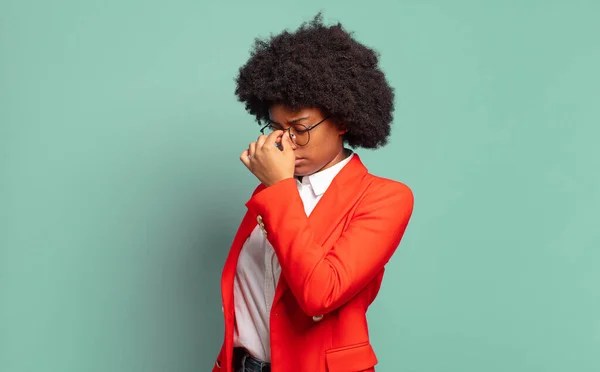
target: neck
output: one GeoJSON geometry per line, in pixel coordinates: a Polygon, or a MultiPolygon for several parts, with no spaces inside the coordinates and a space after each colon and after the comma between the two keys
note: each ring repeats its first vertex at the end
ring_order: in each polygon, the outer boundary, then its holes
{"type": "Polygon", "coordinates": [[[325,166],[317,171],[321,171],[331,167],[347,158],[351,153],[350,150],[348,150],[343,147],[341,149],[332,160],[325,165],[325,166]]]}
{"type": "MultiPolygon", "coordinates": [[[[352,154],[352,150],[342,147],[338,153],[337,153],[333,159],[332,159],[320,169],[318,169],[312,173],[310,174],[314,174],[326,169],[332,167],[338,163],[345,159],[352,154]]],[[[298,181],[302,182],[302,178],[303,176],[294,175],[294,176],[298,181]]],[[[308,173],[307,176],[311,176],[308,173]]]]}
{"type": "MultiPolygon", "coordinates": [[[[315,171],[313,174],[322,171],[331,167],[347,158],[351,153],[351,151],[342,147],[339,152],[338,152],[334,158],[321,168],[315,171]]],[[[301,182],[303,178],[303,176],[296,176],[296,180],[297,179],[301,182]]]]}

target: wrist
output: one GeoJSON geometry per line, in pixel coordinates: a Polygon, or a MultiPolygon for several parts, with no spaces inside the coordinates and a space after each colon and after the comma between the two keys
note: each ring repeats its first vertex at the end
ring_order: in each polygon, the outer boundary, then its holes
{"type": "Polygon", "coordinates": [[[273,186],[274,185],[291,178],[294,178],[293,174],[292,176],[282,177],[272,180],[267,181],[262,183],[267,187],[273,186]]]}

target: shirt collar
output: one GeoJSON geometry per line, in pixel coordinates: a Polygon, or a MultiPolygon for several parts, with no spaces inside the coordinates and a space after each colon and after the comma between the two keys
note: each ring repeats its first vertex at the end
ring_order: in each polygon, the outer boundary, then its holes
{"type": "Polygon", "coordinates": [[[350,154],[347,158],[330,167],[326,169],[302,178],[302,184],[310,183],[314,193],[317,196],[323,195],[335,177],[341,170],[351,159],[355,154],[350,150],[350,154]]]}

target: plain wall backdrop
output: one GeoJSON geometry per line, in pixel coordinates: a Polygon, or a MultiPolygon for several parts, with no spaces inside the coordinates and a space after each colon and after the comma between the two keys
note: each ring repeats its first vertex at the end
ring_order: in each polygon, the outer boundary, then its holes
{"type": "Polygon", "coordinates": [[[396,93],[396,113],[389,145],[377,151],[357,150],[371,173],[405,182],[415,193],[415,211],[402,243],[388,266],[381,292],[369,312],[372,341],[379,358],[378,372],[596,372],[600,370],[600,144],[600,3],[596,1],[236,1],[0,1],[0,372],[190,372],[210,370],[223,338],[219,279],[223,263],[256,181],[237,158],[258,135],[258,126],[234,97],[236,71],[247,60],[253,39],[296,27],[323,9],[326,23],[341,22],[362,42],[381,52],[381,65],[396,93]]]}

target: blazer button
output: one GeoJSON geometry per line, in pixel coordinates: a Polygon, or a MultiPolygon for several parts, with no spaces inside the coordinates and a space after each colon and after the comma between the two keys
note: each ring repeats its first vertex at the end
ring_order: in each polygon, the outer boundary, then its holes
{"type": "Polygon", "coordinates": [[[258,215],[257,218],[257,222],[261,225],[263,224],[263,220],[262,216],[258,215]]]}
{"type": "Polygon", "coordinates": [[[313,316],[312,318],[314,322],[319,322],[323,319],[323,315],[318,315],[320,316],[313,316]]]}
{"type": "Polygon", "coordinates": [[[224,314],[224,308],[222,305],[221,310],[224,314]]]}

